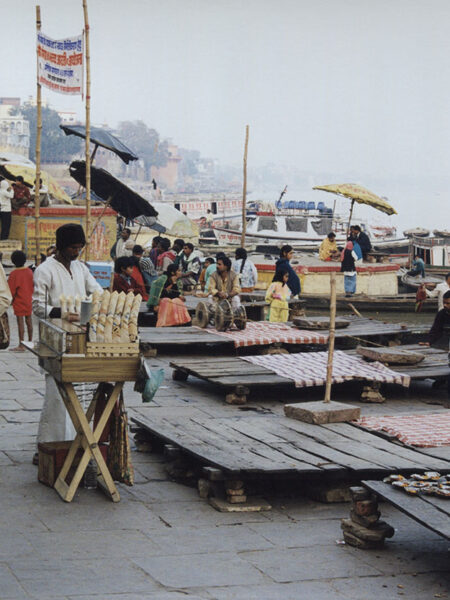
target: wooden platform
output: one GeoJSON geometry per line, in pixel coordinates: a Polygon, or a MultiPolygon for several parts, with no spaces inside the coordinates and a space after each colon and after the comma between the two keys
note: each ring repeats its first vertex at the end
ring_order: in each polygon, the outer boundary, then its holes
{"type": "Polygon", "coordinates": [[[281,475],[327,478],[338,475],[356,478],[367,477],[379,479],[392,472],[409,474],[422,470],[438,470],[444,474],[450,471],[449,459],[444,459],[388,441],[374,434],[345,423],[322,425],[312,425],[293,420],[279,414],[268,413],[256,416],[247,412],[238,415],[214,417],[192,407],[142,407],[133,410],[132,421],[166,443],[170,443],[203,463],[223,470],[227,475],[243,477],[281,475]]]}
{"type": "MultiPolygon", "coordinates": [[[[173,379],[180,381],[186,381],[191,376],[204,380],[210,383],[224,388],[226,401],[235,404],[244,404],[250,391],[261,388],[275,390],[281,386],[280,392],[299,391],[293,380],[279,375],[272,370],[268,368],[250,363],[238,357],[222,357],[220,358],[188,358],[179,358],[169,363],[173,370],[173,379]]],[[[437,363],[434,367],[430,364],[436,355],[440,361],[443,355],[436,354],[430,349],[430,357],[417,365],[394,365],[392,370],[402,374],[409,375],[413,379],[421,379],[432,377],[431,372],[436,377],[445,370],[445,378],[450,370],[437,363]]],[[[352,351],[348,353],[356,356],[356,351],[352,351]]],[[[368,383],[367,379],[360,379],[368,383]]]]}
{"type": "Polygon", "coordinates": [[[362,481],[363,485],[410,517],[429,529],[449,540],[450,540],[450,500],[433,496],[417,495],[419,496],[411,496],[387,483],[379,481],[362,481]]]}
{"type": "MultiPolygon", "coordinates": [[[[349,310],[349,304],[353,304],[357,310],[364,314],[364,311],[369,312],[390,312],[415,313],[415,293],[402,294],[383,296],[369,296],[362,294],[355,294],[350,298],[343,295],[337,296],[337,305],[338,309],[345,310],[349,310]]],[[[313,308],[314,309],[320,308],[329,309],[329,297],[321,295],[301,294],[307,309],[313,308]]],[[[437,298],[428,298],[424,303],[422,307],[422,312],[433,313],[437,312],[437,298]]]]}
{"type": "MultiPolygon", "coordinates": [[[[173,327],[161,328],[140,326],[139,333],[141,342],[147,344],[160,351],[172,349],[207,353],[211,347],[216,351],[220,351],[232,353],[236,352],[232,341],[216,334],[194,327],[173,327]]],[[[412,329],[410,325],[395,324],[372,319],[358,317],[354,315],[346,315],[344,319],[350,321],[349,326],[336,331],[336,340],[335,344],[337,349],[346,349],[355,347],[365,341],[383,345],[392,340],[402,341],[412,336],[412,329]]],[[[307,349],[308,345],[302,344],[281,344],[291,352],[297,352],[307,349]]],[[[251,353],[257,353],[256,346],[250,347],[251,353]]],[[[320,345],[316,345],[309,348],[321,349],[320,345]]],[[[320,333],[326,334],[326,330],[320,333]]]]}
{"type": "MultiPolygon", "coordinates": [[[[448,362],[448,351],[420,345],[416,344],[411,344],[407,345],[403,345],[402,348],[413,352],[417,352],[425,355],[425,359],[417,364],[411,365],[392,365],[391,368],[400,373],[408,375],[414,380],[432,379],[437,380],[442,380],[447,378],[450,373],[450,368],[448,362]]],[[[357,351],[351,350],[349,354],[355,355],[357,351]]]]}

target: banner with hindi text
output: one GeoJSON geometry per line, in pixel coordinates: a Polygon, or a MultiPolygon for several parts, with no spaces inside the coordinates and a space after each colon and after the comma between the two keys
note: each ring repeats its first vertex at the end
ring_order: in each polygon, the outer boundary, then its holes
{"type": "Polygon", "coordinates": [[[67,94],[83,94],[83,35],[59,40],[54,40],[39,31],[37,35],[38,77],[38,82],[56,92],[67,94]]]}

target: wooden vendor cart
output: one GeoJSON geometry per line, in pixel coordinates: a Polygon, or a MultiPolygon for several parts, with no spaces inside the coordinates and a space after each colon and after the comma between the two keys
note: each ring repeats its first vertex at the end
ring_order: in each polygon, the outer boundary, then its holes
{"type": "Polygon", "coordinates": [[[97,478],[99,487],[115,502],[120,501],[120,496],[99,448],[99,440],[122,390],[125,381],[135,381],[140,362],[139,353],[139,342],[104,344],[87,341],[86,327],[58,319],[49,319],[39,321],[39,343],[24,343],[25,347],[38,356],[40,366],[54,378],[68,413],[77,433],[69,449],[61,470],[54,484],[55,489],[64,501],[71,502],[91,458],[97,463],[99,473],[97,478]],[[73,383],[99,383],[85,412],[73,383]],[[106,402],[95,426],[91,422],[93,418],[97,400],[104,389],[108,389],[106,402]],[[105,387],[106,382],[114,384],[105,387]]]}

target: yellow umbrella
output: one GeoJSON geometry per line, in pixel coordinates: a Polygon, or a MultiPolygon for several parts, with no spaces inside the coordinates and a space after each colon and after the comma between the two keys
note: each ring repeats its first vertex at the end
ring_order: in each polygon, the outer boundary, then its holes
{"type": "Polygon", "coordinates": [[[334,184],[322,186],[315,186],[313,189],[326,191],[340,195],[352,199],[349,220],[349,227],[351,221],[354,203],[365,204],[389,215],[397,214],[397,211],[387,202],[372,192],[360,185],[351,183],[346,183],[342,184],[334,184]]]}
{"type": "MultiPolygon", "coordinates": [[[[26,184],[33,186],[34,184],[36,173],[35,166],[10,163],[9,162],[1,165],[4,175],[8,178],[14,179],[18,176],[22,176],[26,184]]],[[[42,182],[47,188],[50,195],[57,200],[65,203],[72,204],[72,200],[61,187],[54,178],[44,171],[41,171],[41,178],[42,182]]]]}

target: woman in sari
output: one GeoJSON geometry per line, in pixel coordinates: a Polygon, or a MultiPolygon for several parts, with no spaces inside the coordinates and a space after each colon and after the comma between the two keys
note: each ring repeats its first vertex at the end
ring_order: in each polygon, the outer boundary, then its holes
{"type": "Polygon", "coordinates": [[[167,327],[183,325],[192,322],[185,305],[185,299],[182,293],[181,283],[180,279],[181,275],[181,270],[176,264],[170,264],[166,272],[155,280],[151,285],[149,297],[147,304],[148,308],[154,310],[158,316],[156,327],[167,327]]]}

